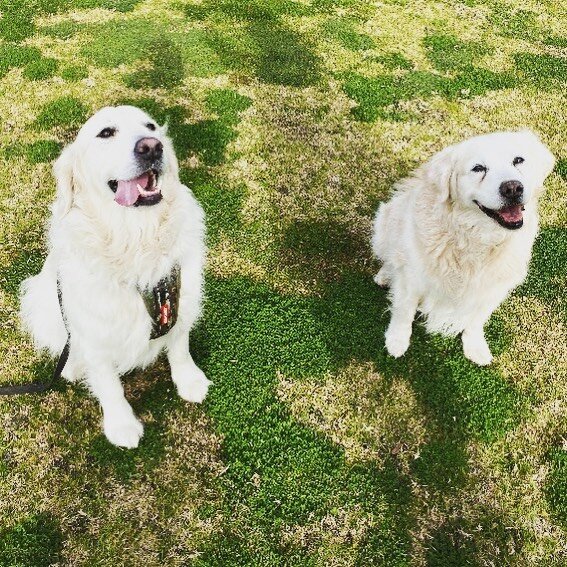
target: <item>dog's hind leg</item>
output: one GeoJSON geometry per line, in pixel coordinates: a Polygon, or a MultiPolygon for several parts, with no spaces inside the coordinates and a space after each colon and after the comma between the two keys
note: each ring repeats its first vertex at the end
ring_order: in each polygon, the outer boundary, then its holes
{"type": "Polygon", "coordinates": [[[391,319],[387,330],[385,336],[386,347],[389,354],[395,357],[400,357],[405,353],[409,346],[412,329],[412,324],[419,303],[419,299],[399,278],[393,280],[390,295],[392,304],[391,307],[391,319]]]}
{"type": "Polygon", "coordinates": [[[386,266],[387,265],[383,265],[376,275],[373,278],[375,283],[379,286],[383,288],[389,288],[391,281],[391,276],[390,272],[386,266]]]}
{"type": "Polygon", "coordinates": [[[47,348],[52,356],[59,356],[67,340],[67,333],[59,304],[57,286],[57,271],[53,255],[49,254],[41,271],[38,275],[28,278],[22,283],[20,293],[20,316],[23,328],[32,335],[35,346],[39,349],[47,348]]]}

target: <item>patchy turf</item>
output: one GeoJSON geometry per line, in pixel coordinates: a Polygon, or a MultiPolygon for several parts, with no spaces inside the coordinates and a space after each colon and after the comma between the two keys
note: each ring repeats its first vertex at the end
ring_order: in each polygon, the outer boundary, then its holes
{"type": "Polygon", "coordinates": [[[19,522],[0,531],[0,564],[15,567],[26,567],[30,565],[35,565],[39,567],[51,565],[60,559],[63,538],[55,519],[46,513],[42,513],[25,517],[19,522]]]}
{"type": "Polygon", "coordinates": [[[180,162],[181,176],[206,209],[210,251],[204,316],[190,338],[195,357],[214,384],[203,407],[188,406],[175,396],[164,361],[124,378],[127,394],[147,430],[138,451],[121,451],[109,445],[101,434],[99,408],[80,386],[61,385],[45,396],[0,399],[0,566],[71,565],[455,566],[476,565],[561,566],[567,563],[566,363],[567,205],[566,117],[567,18],[559,3],[482,0],[371,3],[357,0],[159,0],[34,0],[30,2],[0,0],[0,161],[9,175],[0,176],[0,305],[2,309],[0,376],[3,383],[48,377],[54,362],[36,354],[18,326],[18,287],[23,279],[39,270],[45,255],[43,233],[54,188],[50,164],[92,111],[106,104],[137,104],[168,125],[180,162]],[[395,181],[441,147],[476,133],[523,126],[536,130],[559,158],[541,202],[541,225],[528,278],[492,317],[486,332],[496,360],[489,368],[477,368],[462,357],[459,341],[427,336],[416,322],[410,351],[399,361],[386,356],[382,338],[388,319],[386,296],[370,279],[376,268],[369,249],[370,218],[395,181]]]}
{"type": "Polygon", "coordinates": [[[82,124],[88,116],[88,110],[86,106],[77,99],[69,96],[64,96],[45,104],[36,119],[36,127],[42,130],[47,130],[55,127],[76,128],[82,124]]]}

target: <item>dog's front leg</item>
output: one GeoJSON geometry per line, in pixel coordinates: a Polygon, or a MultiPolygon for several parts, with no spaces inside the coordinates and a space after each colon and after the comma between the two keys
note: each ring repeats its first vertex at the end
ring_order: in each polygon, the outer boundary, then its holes
{"type": "Polygon", "coordinates": [[[465,328],[462,334],[463,351],[466,358],[477,364],[482,366],[490,364],[492,361],[492,355],[484,335],[483,322],[477,321],[465,328]]]}
{"type": "Polygon", "coordinates": [[[200,403],[204,400],[207,394],[210,383],[201,369],[196,365],[191,356],[189,351],[188,338],[187,333],[179,333],[171,338],[167,346],[167,354],[171,370],[172,379],[176,386],[179,396],[188,401],[200,403]]]}
{"type": "Polygon", "coordinates": [[[400,357],[406,352],[409,346],[412,329],[412,324],[419,302],[417,296],[398,279],[392,282],[391,295],[391,319],[387,330],[385,336],[386,347],[389,354],[395,357],[400,357]]]}
{"type": "Polygon", "coordinates": [[[490,364],[493,359],[489,346],[485,338],[484,331],[484,327],[490,318],[491,314],[500,304],[502,300],[502,296],[497,296],[491,300],[485,301],[483,305],[478,307],[477,311],[465,327],[462,334],[463,351],[466,358],[477,364],[482,366],[490,364]]]}
{"type": "Polygon", "coordinates": [[[110,365],[101,362],[87,366],[87,375],[86,380],[89,387],[98,400],[103,410],[103,422],[104,432],[108,440],[114,445],[127,448],[136,448],[143,434],[143,425],[135,416],[130,404],[126,400],[119,376],[110,365]]]}

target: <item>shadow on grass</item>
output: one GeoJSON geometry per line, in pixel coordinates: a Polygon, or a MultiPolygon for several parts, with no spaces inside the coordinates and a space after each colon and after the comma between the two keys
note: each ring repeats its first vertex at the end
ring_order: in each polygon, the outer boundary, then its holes
{"type": "Polygon", "coordinates": [[[331,283],[341,276],[345,269],[356,267],[363,270],[370,256],[369,249],[369,239],[358,232],[353,231],[352,223],[340,223],[326,220],[318,222],[310,222],[302,221],[290,223],[282,236],[280,245],[279,264],[290,272],[292,278],[297,276],[308,280],[331,283]]]}
{"type": "MultiPolygon", "coordinates": [[[[205,321],[196,334],[196,344],[208,344],[209,354],[203,365],[215,383],[207,407],[224,437],[223,457],[229,467],[223,478],[227,522],[221,534],[210,542],[201,561],[205,564],[253,564],[258,554],[266,564],[281,564],[282,553],[289,565],[304,564],[310,551],[281,541],[281,530],[286,526],[303,526],[317,521],[336,508],[355,503],[369,513],[384,508],[388,511],[376,531],[380,554],[385,548],[391,552],[392,566],[403,557],[408,527],[407,507],[410,494],[408,481],[397,475],[395,463],[391,463],[383,470],[362,466],[347,466],[342,451],[316,432],[297,423],[276,395],[276,370],[293,375],[318,374],[333,366],[325,341],[307,303],[298,299],[280,296],[263,287],[241,278],[227,281],[209,281],[205,321]],[[257,533],[252,543],[246,533],[257,533]],[[239,509],[247,509],[245,516],[238,513],[239,509]]],[[[370,546],[376,540],[368,533],[368,543],[361,546],[370,546]]]]}
{"type": "Polygon", "coordinates": [[[498,557],[498,565],[511,565],[510,559],[522,549],[522,536],[519,530],[506,524],[490,510],[486,510],[479,518],[470,519],[458,518],[449,520],[433,533],[426,557],[427,567],[479,567],[486,564],[482,559],[489,557],[498,557]],[[507,542],[507,549],[499,549],[502,542],[507,542]],[[483,538],[483,534],[491,535],[483,538]]]}
{"type": "Polygon", "coordinates": [[[80,128],[86,120],[90,113],[90,109],[79,100],[74,97],[68,96],[63,96],[44,104],[34,123],[34,127],[39,130],[49,130],[56,127],[64,130],[67,134],[80,128]]]}
{"type": "Polygon", "coordinates": [[[6,146],[0,150],[0,154],[9,159],[21,157],[25,157],[33,164],[48,162],[53,160],[59,155],[63,145],[55,140],[48,139],[46,140],[39,140],[34,142],[28,143],[15,142],[6,146]]]}
{"type": "Polygon", "coordinates": [[[567,529],[567,451],[565,448],[555,447],[548,451],[547,458],[550,467],[544,493],[549,507],[552,514],[562,527],[567,529]]]}
{"type": "Polygon", "coordinates": [[[31,2],[27,0],[0,0],[0,36],[11,42],[20,42],[35,34],[37,30],[34,20],[38,15],[53,14],[64,12],[71,9],[106,8],[122,12],[131,11],[140,0],[35,0],[31,2]]]}
{"type": "Polygon", "coordinates": [[[382,338],[387,322],[386,297],[365,274],[353,272],[328,285],[322,298],[296,298],[275,294],[272,290],[243,278],[209,281],[204,323],[196,332],[197,345],[209,345],[202,365],[215,384],[206,405],[224,439],[223,457],[228,469],[223,478],[227,523],[203,553],[201,565],[227,563],[252,564],[259,553],[267,565],[278,565],[283,553],[290,565],[306,564],[315,548],[283,542],[281,531],[304,528],[320,521],[335,510],[357,508],[377,516],[377,522],[356,542],[349,542],[362,564],[407,565],[411,531],[417,520],[411,516],[411,481],[416,481],[436,491],[450,492],[465,484],[468,472],[466,445],[471,438],[489,443],[513,427],[522,412],[517,393],[493,371],[477,368],[464,359],[456,342],[428,337],[417,327],[410,352],[399,361],[385,355],[382,338]],[[334,372],[352,361],[371,361],[387,380],[404,375],[412,386],[423,409],[430,419],[430,440],[409,475],[403,473],[395,455],[386,456],[383,468],[368,463],[348,463],[342,450],[320,434],[298,423],[277,395],[278,373],[298,379],[334,372]],[[254,543],[242,534],[255,533],[254,543]]]}
{"type": "Polygon", "coordinates": [[[23,68],[23,76],[31,80],[41,80],[53,76],[57,69],[57,61],[51,58],[43,57],[38,49],[34,47],[17,45],[9,42],[9,44],[0,44],[0,78],[4,77],[12,68],[23,68]]]}
{"type": "Polygon", "coordinates": [[[63,536],[59,524],[51,514],[44,512],[24,517],[12,526],[0,530],[0,565],[8,567],[46,567],[57,563],[61,558],[63,543],[63,536]]]}
{"type": "Polygon", "coordinates": [[[536,297],[556,307],[563,317],[567,316],[567,299],[564,292],[567,281],[567,229],[559,227],[543,228],[535,241],[529,273],[524,283],[516,290],[516,294],[536,297]]]}
{"type": "Polygon", "coordinates": [[[224,22],[227,27],[221,31],[213,31],[207,40],[226,67],[244,72],[252,72],[262,82],[297,87],[312,85],[319,81],[321,72],[319,58],[311,49],[308,42],[297,32],[289,28],[282,20],[281,15],[302,15],[308,11],[308,7],[295,2],[264,2],[249,0],[242,2],[235,0],[224,0],[220,1],[208,1],[198,5],[185,8],[187,17],[193,20],[208,20],[224,22]]]}
{"type": "Polygon", "coordinates": [[[182,83],[185,75],[184,63],[181,55],[175,44],[170,40],[164,37],[161,37],[150,40],[147,46],[147,52],[150,68],[137,71],[125,78],[126,85],[136,89],[143,88],[170,88],[178,85],[182,83]]]}
{"type": "Polygon", "coordinates": [[[353,111],[353,116],[359,120],[371,122],[379,118],[394,120],[404,120],[408,115],[399,109],[399,102],[420,98],[426,99],[435,96],[440,96],[448,100],[478,96],[490,91],[514,87],[519,81],[512,73],[498,73],[482,68],[470,66],[459,70],[451,77],[426,71],[408,71],[401,75],[382,75],[370,78],[354,73],[343,74],[343,87],[346,94],[359,104],[353,111]]]}
{"type": "Polygon", "coordinates": [[[43,254],[36,250],[28,251],[24,248],[6,269],[2,270],[0,277],[0,288],[15,299],[19,297],[20,286],[23,280],[30,276],[38,274],[41,270],[45,259],[43,254]]]}
{"type": "MultiPolygon", "coordinates": [[[[311,8],[295,2],[221,0],[183,7],[188,20],[207,22],[207,29],[179,29],[174,21],[138,16],[101,23],[87,24],[65,21],[41,28],[41,33],[63,39],[84,31],[89,39],[81,49],[81,54],[92,64],[107,68],[138,62],[143,68],[124,77],[126,84],[133,88],[171,88],[181,84],[186,75],[211,76],[229,72],[253,75],[265,83],[301,87],[317,84],[321,77],[321,63],[307,38],[284,22],[282,16],[315,13],[311,8]]],[[[347,38],[351,43],[355,40],[351,30],[347,38]]]]}
{"type": "MultiPolygon", "coordinates": [[[[402,101],[440,96],[447,100],[464,99],[482,95],[490,91],[512,88],[527,82],[546,90],[562,88],[567,76],[567,64],[564,58],[547,54],[515,53],[514,58],[515,68],[505,72],[495,72],[481,66],[482,57],[491,54],[493,50],[478,42],[463,41],[453,36],[442,33],[431,33],[424,38],[423,46],[427,56],[437,72],[415,71],[408,66],[404,66],[405,72],[396,75],[386,74],[368,77],[355,73],[346,73],[341,77],[345,93],[359,105],[353,109],[353,116],[359,120],[371,122],[379,118],[391,120],[403,120],[408,118],[408,114],[399,108],[402,101]]],[[[394,58],[399,54],[393,53],[389,57],[394,58]]]]}

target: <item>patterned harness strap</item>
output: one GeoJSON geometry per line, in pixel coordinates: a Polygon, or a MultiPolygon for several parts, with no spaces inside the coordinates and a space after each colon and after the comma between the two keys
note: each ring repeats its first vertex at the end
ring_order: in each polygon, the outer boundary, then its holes
{"type": "Polygon", "coordinates": [[[169,332],[177,322],[179,307],[179,299],[181,284],[181,271],[179,266],[175,266],[169,276],[160,280],[153,289],[139,290],[142,297],[148,313],[152,321],[152,328],[150,339],[155,339],[163,336],[169,332]]]}

